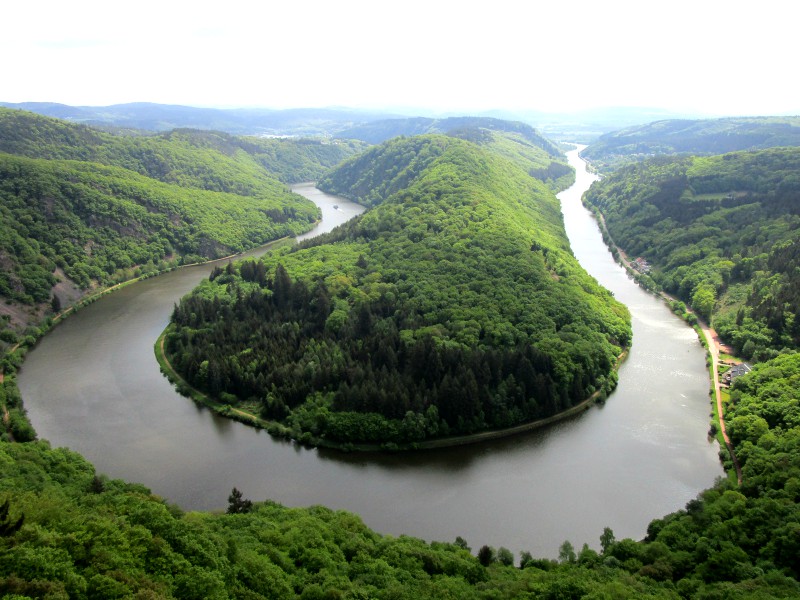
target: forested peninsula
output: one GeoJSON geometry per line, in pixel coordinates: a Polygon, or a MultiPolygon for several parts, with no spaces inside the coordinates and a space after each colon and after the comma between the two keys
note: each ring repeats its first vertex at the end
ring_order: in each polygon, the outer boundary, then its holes
{"type": "Polygon", "coordinates": [[[313,444],[407,446],[430,439],[508,427],[557,414],[596,393],[603,397],[616,384],[615,362],[630,340],[629,312],[582,270],[570,252],[557,201],[552,192],[513,161],[477,144],[453,137],[432,135],[394,139],[349,160],[329,174],[320,185],[374,207],[370,211],[331,233],[260,259],[221,268],[176,307],[165,343],[168,358],[189,384],[234,407],[243,407],[277,424],[269,430],[313,444]]]}
{"type": "Polygon", "coordinates": [[[638,278],[644,285],[663,290],[690,304],[702,318],[712,323],[718,333],[745,359],[766,360],[785,350],[797,350],[800,344],[800,320],[797,312],[800,301],[800,161],[800,148],[778,148],[705,157],[664,157],[625,167],[592,186],[585,196],[585,203],[602,213],[611,239],[632,258],[646,259],[638,278]]]}

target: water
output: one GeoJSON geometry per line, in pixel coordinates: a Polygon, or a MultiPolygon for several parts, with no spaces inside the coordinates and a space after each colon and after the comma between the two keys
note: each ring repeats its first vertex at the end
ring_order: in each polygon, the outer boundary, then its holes
{"type": "MultiPolygon", "coordinates": [[[[534,556],[555,557],[563,540],[598,547],[603,527],[610,526],[618,537],[643,538],[649,520],[680,508],[721,474],[716,444],[708,442],[709,382],[703,351],[692,329],[673,316],[663,304],[630,281],[605,248],[592,218],[580,204],[580,196],[592,181],[574,152],[570,157],[580,172],[575,186],[561,194],[565,223],[575,253],[585,268],[632,310],[634,335],[632,351],[620,371],[619,387],[606,403],[555,426],[528,434],[473,446],[405,455],[347,454],[306,448],[220,417],[180,396],[160,373],[152,346],[167,323],[174,303],[212,270],[210,265],[184,269],[129,286],[76,313],[48,334],[27,357],[18,379],[26,407],[39,436],[82,453],[104,474],[143,483],[165,498],[187,509],[221,509],[234,485],[252,500],[269,498],[290,506],[320,505],[356,512],[376,531],[449,542],[462,535],[475,549],[484,544],[531,551],[534,556]]],[[[295,189],[323,207],[322,232],[360,212],[358,206],[303,184],[295,189]]]]}

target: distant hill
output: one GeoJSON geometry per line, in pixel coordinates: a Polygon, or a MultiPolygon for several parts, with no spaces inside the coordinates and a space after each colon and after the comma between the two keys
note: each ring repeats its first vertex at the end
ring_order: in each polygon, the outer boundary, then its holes
{"type": "Polygon", "coordinates": [[[88,125],[156,131],[165,131],[177,128],[189,128],[213,130],[242,135],[329,135],[365,122],[390,118],[394,114],[343,108],[304,108],[280,110],[259,108],[245,109],[221,109],[147,103],[131,103],[99,107],[77,106],[43,102],[5,103],[0,102],[0,107],[19,109],[88,125]]]}
{"type": "MultiPolygon", "coordinates": [[[[597,139],[601,135],[637,125],[641,125],[658,120],[686,118],[701,118],[702,115],[672,112],[664,109],[643,107],[595,107],[595,108],[558,112],[535,110],[491,110],[479,113],[474,116],[485,117],[528,123],[548,139],[583,144],[589,144],[597,139]]],[[[437,115],[441,117],[458,115],[437,115]]]]}
{"type": "MultiPolygon", "coordinates": [[[[557,192],[574,182],[574,172],[567,162],[560,148],[556,144],[529,125],[521,122],[487,117],[452,117],[440,119],[418,118],[394,119],[369,123],[343,131],[336,136],[346,139],[360,140],[373,144],[378,144],[395,137],[438,133],[460,138],[491,149],[520,165],[532,176],[545,182],[557,192]]],[[[363,191],[362,196],[366,196],[367,192],[363,191]]]]}
{"type": "Polygon", "coordinates": [[[364,149],[367,145],[356,141],[336,140],[241,137],[217,131],[182,129],[152,134],[122,135],[58,119],[46,118],[27,111],[0,108],[0,151],[33,158],[79,160],[124,167],[164,182],[186,185],[193,181],[200,188],[241,193],[243,189],[252,187],[254,181],[265,177],[290,183],[317,179],[327,170],[351,155],[364,149]],[[209,178],[202,174],[214,172],[209,178]]]}
{"type": "Polygon", "coordinates": [[[663,120],[624,129],[603,135],[581,154],[602,171],[610,171],[625,163],[640,160],[657,155],[678,154],[710,155],[743,150],[752,150],[785,146],[800,146],[800,116],[788,117],[739,117],[716,119],[688,120],[663,120]]]}
{"type": "Polygon", "coordinates": [[[377,144],[401,135],[408,136],[433,133],[449,134],[459,130],[480,128],[521,134],[526,140],[535,144],[554,157],[559,157],[562,153],[556,144],[538,133],[531,125],[518,121],[512,121],[487,117],[453,117],[438,119],[419,117],[375,121],[347,129],[338,133],[335,137],[350,139],[358,139],[373,144],[377,144]]]}
{"type": "MultiPolygon", "coordinates": [[[[268,135],[289,136],[333,135],[377,121],[391,120],[408,121],[431,121],[424,118],[430,112],[422,108],[410,109],[363,110],[344,107],[281,109],[251,108],[245,109],[221,109],[147,103],[128,103],[101,107],[89,106],[73,106],[49,102],[0,103],[0,107],[21,109],[44,115],[109,129],[142,129],[150,131],[163,131],[178,128],[210,129],[240,135],[268,135]]],[[[603,134],[629,127],[658,120],[693,117],[689,115],[673,113],[661,109],[638,107],[606,107],[570,112],[561,112],[490,110],[474,116],[524,122],[531,125],[550,139],[561,140],[588,144],[603,134]]],[[[421,130],[398,133],[405,135],[430,132],[421,130]]],[[[456,114],[438,115],[440,121],[448,117],[460,117],[456,114]]]]}

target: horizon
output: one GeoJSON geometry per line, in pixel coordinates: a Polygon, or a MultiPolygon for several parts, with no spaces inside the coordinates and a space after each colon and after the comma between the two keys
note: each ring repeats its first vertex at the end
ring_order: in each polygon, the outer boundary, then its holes
{"type": "Polygon", "coordinates": [[[57,101],[41,100],[32,100],[12,102],[0,98],[0,106],[23,109],[27,106],[60,106],[77,109],[97,109],[127,106],[145,106],[227,111],[263,111],[276,112],[297,110],[320,111],[335,111],[382,115],[388,118],[441,118],[465,116],[487,117],[505,119],[529,120],[534,117],[560,117],[609,118],[613,113],[619,118],[627,114],[635,114],[641,117],[647,113],[652,113],[652,121],[680,119],[697,120],[705,119],[791,117],[800,116],[800,110],[777,113],[739,113],[715,114],[695,112],[675,111],[668,108],[656,106],[596,106],[571,110],[558,111],[554,110],[492,108],[476,110],[451,110],[417,106],[372,106],[364,107],[340,105],[313,106],[305,105],[283,107],[248,105],[211,105],[199,103],[164,103],[145,100],[138,100],[108,104],[69,104],[57,101]]]}
{"type": "Polygon", "coordinates": [[[231,0],[223,11],[206,4],[138,2],[135,10],[122,7],[112,13],[99,0],[79,0],[70,4],[45,0],[37,4],[19,3],[7,7],[7,22],[13,24],[0,40],[0,51],[15,60],[6,61],[1,98],[8,103],[41,102],[98,107],[139,102],[207,108],[258,108],[273,109],[344,107],[360,110],[389,110],[471,114],[495,111],[571,114],[614,107],[635,109],[653,107],[673,113],[715,116],[783,116],[800,114],[793,82],[794,26],[800,7],[766,0],[756,8],[713,0],[701,4],[680,0],[665,9],[624,0],[596,3],[580,0],[561,6],[533,6],[522,9],[507,0],[467,7],[448,2],[434,4],[411,0],[401,7],[348,0],[334,5],[313,0],[290,6],[253,7],[242,0],[231,0]]]}

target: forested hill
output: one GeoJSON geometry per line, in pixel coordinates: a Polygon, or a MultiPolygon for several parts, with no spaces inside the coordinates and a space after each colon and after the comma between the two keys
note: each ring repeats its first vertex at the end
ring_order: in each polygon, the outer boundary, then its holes
{"type": "MultiPolygon", "coordinates": [[[[541,136],[532,128],[522,123],[486,118],[452,118],[439,121],[424,119],[403,120],[399,126],[394,126],[395,121],[385,122],[388,130],[401,129],[413,136],[431,132],[446,131],[449,136],[464,139],[484,147],[515,162],[530,175],[545,182],[553,191],[559,191],[574,183],[574,171],[568,164],[564,156],[553,143],[541,136]],[[414,124],[424,122],[426,126],[406,127],[402,124],[414,124]]],[[[401,140],[397,140],[394,147],[388,152],[384,149],[376,150],[353,158],[347,165],[340,168],[333,174],[327,174],[319,183],[322,188],[344,195],[355,194],[368,205],[377,197],[401,188],[423,168],[427,155],[417,158],[401,140]]],[[[360,139],[378,139],[382,136],[364,135],[360,139]]],[[[382,122],[377,122],[374,127],[379,128],[382,122]]]]}
{"type": "Polygon", "coordinates": [[[690,303],[701,316],[711,320],[718,332],[746,358],[766,359],[784,349],[800,348],[800,276],[800,148],[784,148],[707,157],[662,158],[625,167],[592,186],[584,199],[603,214],[614,242],[632,258],[645,257],[652,267],[649,277],[656,285],[690,303]]]}
{"type": "Polygon", "coordinates": [[[230,192],[254,196],[257,185],[277,188],[275,181],[292,182],[315,180],[324,172],[349,156],[364,149],[365,143],[345,140],[326,141],[307,138],[280,139],[274,138],[239,137],[216,131],[181,129],[155,134],[135,131],[117,134],[23,111],[0,108],[0,152],[36,158],[80,160],[123,167],[164,182],[210,190],[230,192]]]}
{"type": "Polygon", "coordinates": [[[221,401],[236,404],[238,398],[268,419],[283,422],[289,435],[317,443],[411,443],[430,438],[505,427],[558,413],[600,390],[603,394],[615,384],[615,358],[631,339],[628,311],[583,271],[569,250],[558,202],[550,191],[511,161],[466,141],[442,135],[390,141],[373,153],[371,179],[392,179],[396,155],[414,156],[415,172],[364,216],[298,248],[220,270],[177,306],[167,344],[169,359],[190,382],[221,401]]]}
{"type": "Polygon", "coordinates": [[[161,269],[167,265],[220,257],[309,229],[320,213],[310,201],[289,192],[284,181],[311,179],[362,147],[362,143],[237,138],[223,133],[183,130],[156,135],[118,135],[18,110],[0,109],[0,315],[0,348],[14,344],[29,324],[37,324],[47,311],[62,309],[95,285],[104,285],[161,269]]]}
{"type": "Polygon", "coordinates": [[[535,144],[553,157],[561,157],[561,151],[554,143],[538,133],[534,128],[525,123],[487,117],[471,117],[467,116],[438,119],[421,117],[390,119],[375,121],[357,126],[340,132],[337,137],[347,139],[359,139],[372,144],[377,144],[399,136],[409,136],[436,133],[450,134],[463,129],[484,129],[518,134],[531,143],[535,144]]]}
{"type": "Polygon", "coordinates": [[[602,171],[610,171],[628,162],[646,159],[655,155],[670,154],[714,155],[735,151],[764,149],[774,147],[791,147],[800,146],[800,116],[790,117],[741,117],[717,119],[683,120],[665,120],[628,128],[603,135],[583,151],[582,155],[602,171]]]}

